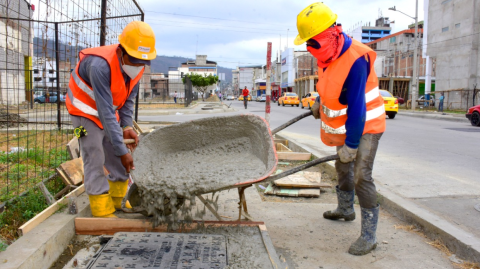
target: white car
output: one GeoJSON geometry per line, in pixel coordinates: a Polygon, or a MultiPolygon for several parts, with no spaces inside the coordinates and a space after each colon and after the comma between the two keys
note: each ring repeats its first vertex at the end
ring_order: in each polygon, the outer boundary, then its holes
{"type": "Polygon", "coordinates": [[[226,99],[227,100],[235,100],[235,97],[232,95],[228,95],[226,99]]]}

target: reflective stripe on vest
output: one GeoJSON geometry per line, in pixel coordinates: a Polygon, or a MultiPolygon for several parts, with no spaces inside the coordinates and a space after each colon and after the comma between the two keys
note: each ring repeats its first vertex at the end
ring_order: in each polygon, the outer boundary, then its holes
{"type": "Polygon", "coordinates": [[[85,113],[93,116],[98,117],[98,113],[97,110],[94,109],[74,97],[70,89],[71,88],[68,88],[67,93],[68,97],[69,97],[72,104],[74,106],[79,109],[85,113]]]}

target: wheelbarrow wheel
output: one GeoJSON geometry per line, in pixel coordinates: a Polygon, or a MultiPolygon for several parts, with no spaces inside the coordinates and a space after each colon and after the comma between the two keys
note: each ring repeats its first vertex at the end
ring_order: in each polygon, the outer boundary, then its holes
{"type": "MultiPolygon", "coordinates": [[[[126,197],[132,206],[132,210],[125,209],[122,204],[122,210],[129,213],[140,213],[145,216],[149,217],[150,216],[147,211],[142,205],[142,199],[139,193],[137,185],[134,182],[130,187],[126,197]]],[[[164,211],[157,210],[159,215],[167,216],[172,214],[172,209],[170,205],[170,200],[167,196],[164,199],[164,211]]],[[[175,205],[175,210],[178,210],[185,201],[185,199],[181,197],[177,197],[177,201],[175,205]]]]}

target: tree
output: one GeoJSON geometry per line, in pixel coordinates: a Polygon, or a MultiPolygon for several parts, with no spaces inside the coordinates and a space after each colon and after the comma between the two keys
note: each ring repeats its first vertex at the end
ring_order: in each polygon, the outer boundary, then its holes
{"type": "Polygon", "coordinates": [[[209,86],[216,84],[218,81],[218,77],[211,74],[207,76],[207,74],[202,75],[198,74],[193,73],[189,74],[186,74],[184,78],[182,78],[182,80],[185,85],[186,81],[186,77],[187,77],[191,80],[192,84],[192,86],[196,88],[202,95],[202,99],[204,102],[204,95],[207,90],[209,86]]]}

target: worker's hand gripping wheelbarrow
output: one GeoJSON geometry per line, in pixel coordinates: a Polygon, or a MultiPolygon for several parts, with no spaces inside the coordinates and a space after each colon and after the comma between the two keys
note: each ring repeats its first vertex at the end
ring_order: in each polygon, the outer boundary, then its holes
{"type": "MultiPolygon", "coordinates": [[[[276,175],[271,176],[276,170],[278,160],[273,135],[303,118],[310,116],[312,112],[307,112],[270,131],[269,126],[263,118],[253,115],[245,115],[207,118],[178,124],[158,129],[144,137],[134,153],[134,160],[136,168],[131,174],[135,182],[130,188],[122,203],[122,210],[129,213],[137,212],[148,216],[145,202],[141,194],[149,193],[151,198],[151,188],[152,180],[158,180],[158,184],[166,188],[185,187],[191,194],[196,196],[206,204],[201,194],[210,193],[235,188],[239,189],[240,205],[246,211],[243,190],[255,183],[275,180],[292,174],[324,162],[338,159],[337,155],[329,156],[311,161],[300,166],[276,175]],[[133,208],[126,208],[125,204],[128,199],[133,208]]],[[[164,201],[165,207],[160,214],[167,215],[171,213],[170,201],[166,197],[164,201]]],[[[175,209],[185,201],[177,196],[175,209]]],[[[213,210],[209,208],[216,216],[221,219],[213,210]]]]}

